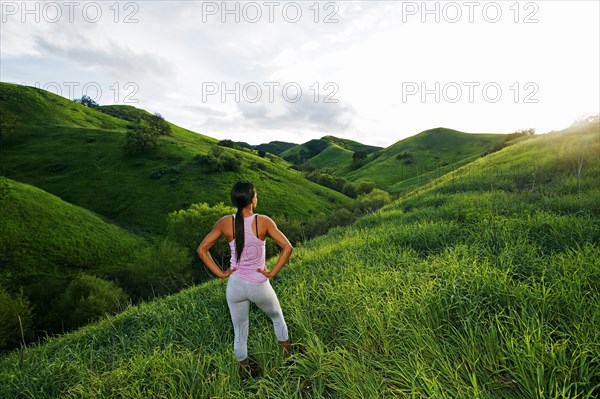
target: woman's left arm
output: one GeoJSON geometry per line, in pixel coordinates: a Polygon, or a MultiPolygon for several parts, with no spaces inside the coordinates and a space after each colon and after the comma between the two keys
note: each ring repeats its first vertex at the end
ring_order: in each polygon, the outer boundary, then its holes
{"type": "Polygon", "coordinates": [[[228,270],[224,271],[221,270],[214,261],[209,251],[209,250],[214,244],[222,235],[221,220],[220,220],[215,223],[212,229],[205,237],[197,249],[197,252],[200,258],[203,262],[217,277],[222,278],[227,278],[232,272],[237,270],[229,268],[228,270]]]}

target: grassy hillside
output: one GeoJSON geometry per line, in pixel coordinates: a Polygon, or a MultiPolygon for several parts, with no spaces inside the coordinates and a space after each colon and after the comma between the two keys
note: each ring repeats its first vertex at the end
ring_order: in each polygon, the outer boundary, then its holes
{"type": "Polygon", "coordinates": [[[127,119],[145,111],[129,106],[101,107],[105,111],[121,117],[114,117],[38,89],[0,82],[0,110],[18,115],[21,124],[0,149],[2,161],[0,174],[19,181],[36,186],[71,203],[93,211],[106,217],[122,226],[142,234],[163,234],[166,224],[166,215],[170,212],[198,202],[216,203],[228,201],[230,188],[236,180],[245,179],[256,182],[262,198],[260,212],[267,214],[284,214],[305,220],[321,212],[327,212],[351,201],[348,197],[308,181],[299,172],[288,169],[289,164],[277,158],[270,160],[246,151],[223,148],[224,153],[240,158],[241,166],[240,172],[212,172],[210,166],[198,163],[195,155],[206,155],[219,141],[171,124],[172,136],[159,136],[159,146],[145,154],[132,156],[125,154],[123,147],[126,137],[127,119]]]}
{"type": "Polygon", "coordinates": [[[0,251],[3,257],[0,275],[14,275],[18,274],[27,281],[28,276],[37,274],[66,276],[70,271],[112,269],[118,267],[123,267],[132,253],[147,245],[146,241],[136,235],[110,223],[100,216],[80,207],[70,204],[55,196],[35,187],[0,176],[0,208],[2,209],[0,251]]]}
{"type": "Polygon", "coordinates": [[[354,152],[339,146],[336,144],[331,143],[328,147],[316,155],[306,161],[305,165],[320,169],[330,168],[334,171],[348,167],[352,162],[354,152]]]}
{"type": "Polygon", "coordinates": [[[347,154],[350,154],[350,162],[351,164],[353,152],[362,151],[371,153],[382,148],[359,143],[351,140],[339,138],[332,136],[325,136],[319,139],[314,139],[302,144],[299,144],[281,153],[281,157],[295,164],[311,163],[311,166],[320,167],[319,165],[326,163],[329,164],[334,164],[336,169],[338,169],[349,166],[347,154]],[[326,159],[326,155],[334,156],[333,161],[326,159]],[[330,150],[327,154],[321,156],[322,152],[330,150]],[[336,163],[343,162],[343,164],[336,163]]]}
{"type": "MultiPolygon", "coordinates": [[[[402,182],[431,172],[437,173],[437,177],[461,165],[471,161],[486,151],[505,141],[507,135],[499,134],[476,134],[466,133],[444,128],[437,128],[422,132],[416,135],[400,141],[382,150],[372,154],[366,159],[364,165],[353,171],[348,168],[339,171],[339,175],[351,181],[369,180],[393,194],[398,194],[403,187],[402,182]]],[[[409,187],[416,186],[409,183],[409,187]]]]}
{"type": "MultiPolygon", "coordinates": [[[[64,320],[69,318],[69,312],[80,311],[70,304],[67,310],[64,302],[59,301],[72,281],[80,278],[81,272],[88,276],[104,277],[116,272],[125,275],[125,270],[130,270],[136,256],[152,248],[153,243],[107,221],[102,217],[90,211],[68,203],[57,197],[38,188],[0,176],[0,282],[0,292],[6,291],[13,295],[24,294],[32,310],[31,324],[26,323],[25,330],[19,336],[28,341],[47,334],[59,333],[69,329],[64,320]]],[[[6,335],[0,350],[5,349],[3,343],[16,341],[17,331],[11,334],[5,329],[1,332],[6,335]]],[[[9,309],[1,309],[0,314],[4,324],[11,313],[9,309]]],[[[96,298],[95,306],[100,306],[104,299],[96,298]]]]}
{"type": "Polygon", "coordinates": [[[252,311],[249,352],[264,371],[264,377],[240,382],[232,349],[232,332],[225,296],[226,280],[216,280],[161,300],[129,309],[120,315],[0,360],[0,396],[32,398],[59,397],[282,397],[342,397],[353,398],[420,397],[455,398],[595,398],[600,394],[600,195],[600,127],[596,124],[540,136],[511,146],[460,168],[347,228],[338,228],[299,247],[273,284],[284,310],[295,352],[293,365],[285,367],[266,315],[252,311]]]}
{"type": "Polygon", "coordinates": [[[276,155],[280,155],[283,152],[297,145],[298,144],[280,141],[270,141],[272,142],[260,144],[253,147],[258,150],[262,150],[276,155]]]}

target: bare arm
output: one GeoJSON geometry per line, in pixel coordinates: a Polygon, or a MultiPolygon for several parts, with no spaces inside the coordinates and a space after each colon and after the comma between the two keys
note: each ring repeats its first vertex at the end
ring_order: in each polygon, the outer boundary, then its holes
{"type": "Polygon", "coordinates": [[[212,229],[205,237],[197,249],[197,252],[200,258],[207,267],[211,270],[213,274],[220,278],[227,278],[232,272],[236,270],[231,268],[223,272],[217,265],[210,254],[209,250],[220,237],[221,237],[222,233],[221,223],[222,219],[221,219],[216,222],[212,229]]]}
{"type": "Polygon", "coordinates": [[[261,273],[267,277],[272,278],[276,276],[288,260],[291,255],[293,251],[293,247],[287,238],[277,227],[275,223],[271,218],[265,217],[267,224],[267,232],[270,237],[277,243],[282,250],[276,263],[272,270],[268,271],[269,270],[256,269],[261,273]]]}

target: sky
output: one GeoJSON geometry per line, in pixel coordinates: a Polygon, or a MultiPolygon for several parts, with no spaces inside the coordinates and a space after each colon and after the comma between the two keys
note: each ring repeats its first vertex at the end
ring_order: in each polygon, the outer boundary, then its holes
{"type": "Polygon", "coordinates": [[[539,133],[563,129],[584,115],[600,112],[600,1],[254,1],[3,1],[0,6],[0,81],[40,87],[71,99],[87,95],[101,104],[125,104],[156,112],[178,126],[213,137],[257,144],[277,140],[298,143],[330,135],[384,147],[429,128],[444,127],[472,133],[507,133],[531,127],[539,133]]]}

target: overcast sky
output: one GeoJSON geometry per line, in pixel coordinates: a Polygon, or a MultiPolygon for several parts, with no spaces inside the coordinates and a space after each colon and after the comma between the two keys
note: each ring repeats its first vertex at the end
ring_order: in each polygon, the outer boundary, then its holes
{"type": "Polygon", "coordinates": [[[111,2],[37,2],[1,1],[0,80],[41,87],[72,99],[87,94],[102,104],[127,104],[162,114],[168,120],[180,126],[219,139],[227,138],[256,144],[277,140],[300,143],[329,134],[383,147],[427,129],[441,126],[474,133],[506,133],[531,126],[541,133],[566,127],[583,114],[600,112],[599,1],[459,1],[455,2],[419,1],[255,2],[147,1],[111,2]]]}

